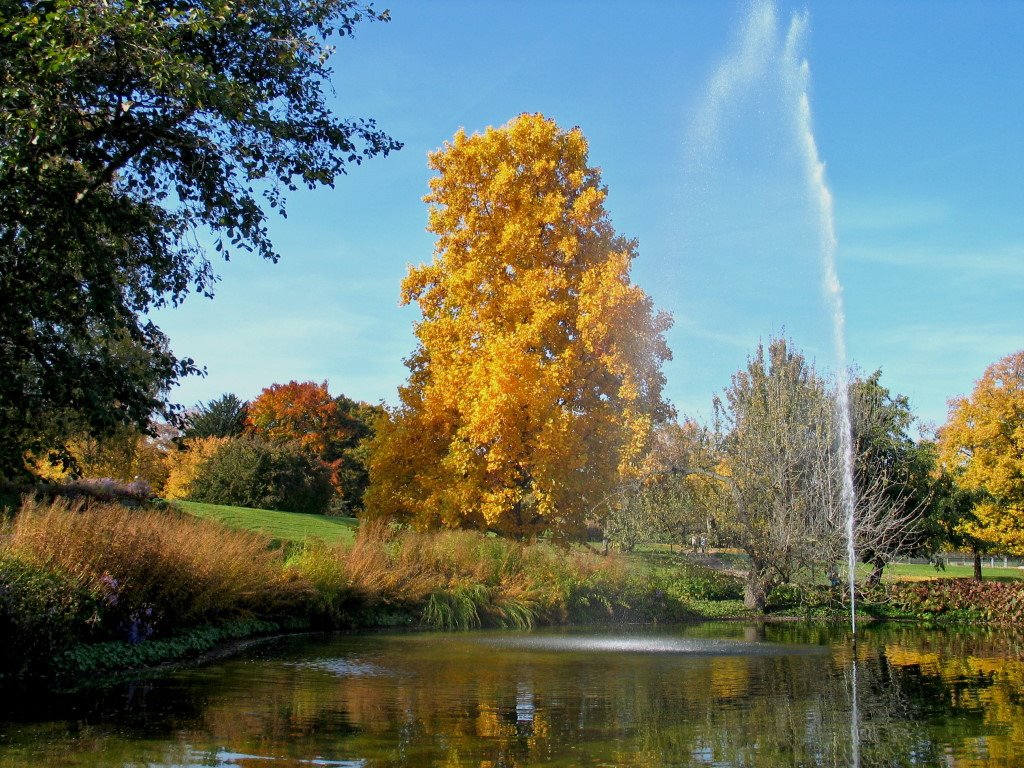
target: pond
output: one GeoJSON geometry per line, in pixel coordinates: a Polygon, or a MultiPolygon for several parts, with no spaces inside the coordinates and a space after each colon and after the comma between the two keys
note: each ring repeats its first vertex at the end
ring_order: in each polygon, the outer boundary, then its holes
{"type": "Polygon", "coordinates": [[[669,628],[614,628],[512,632],[369,634],[286,638],[256,647],[230,659],[77,696],[5,696],[0,718],[0,766],[337,766],[369,768],[380,766],[810,766],[1011,765],[1024,758],[1024,644],[1020,636],[998,632],[933,630],[894,624],[864,627],[855,651],[844,628],[794,624],[708,623],[669,628]]]}

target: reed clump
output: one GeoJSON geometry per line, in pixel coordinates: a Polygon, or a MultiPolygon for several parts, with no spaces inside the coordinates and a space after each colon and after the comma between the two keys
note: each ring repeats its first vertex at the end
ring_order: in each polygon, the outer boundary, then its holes
{"type": "Polygon", "coordinates": [[[650,596],[658,591],[647,574],[638,577],[619,557],[600,555],[585,549],[568,550],[545,543],[527,544],[473,532],[451,531],[424,533],[397,529],[384,523],[372,522],[362,526],[354,544],[329,547],[319,544],[305,546],[288,564],[313,585],[318,596],[318,610],[324,620],[338,622],[347,614],[354,619],[362,611],[405,611],[413,621],[440,629],[467,629],[484,626],[518,628],[580,620],[601,621],[643,617],[642,612],[651,610],[650,596]]]}

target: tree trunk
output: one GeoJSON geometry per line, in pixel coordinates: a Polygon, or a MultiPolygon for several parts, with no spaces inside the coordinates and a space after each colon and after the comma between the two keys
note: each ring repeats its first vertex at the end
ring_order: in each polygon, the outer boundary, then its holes
{"type": "Polygon", "coordinates": [[[974,562],[974,570],[973,577],[976,582],[983,582],[982,571],[981,551],[976,546],[973,550],[974,562]]]}
{"type": "Polygon", "coordinates": [[[752,559],[744,590],[744,604],[745,608],[761,613],[765,612],[769,588],[764,578],[763,571],[756,562],[752,559]]]}
{"type": "Polygon", "coordinates": [[[752,581],[749,577],[744,590],[744,604],[745,608],[761,613],[765,612],[767,596],[763,585],[758,581],[752,581]]]}
{"type": "Polygon", "coordinates": [[[869,586],[873,588],[879,586],[881,582],[883,574],[883,570],[886,563],[882,558],[875,556],[871,561],[873,568],[868,581],[869,586]]]}

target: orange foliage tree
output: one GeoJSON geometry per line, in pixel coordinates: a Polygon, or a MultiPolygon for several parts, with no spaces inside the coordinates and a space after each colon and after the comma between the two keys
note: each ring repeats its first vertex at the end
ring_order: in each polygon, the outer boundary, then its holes
{"type": "Polygon", "coordinates": [[[360,442],[372,432],[373,421],[380,409],[342,396],[332,398],[327,383],[299,382],[293,380],[285,384],[274,384],[266,388],[247,408],[246,432],[272,442],[294,442],[326,464],[331,472],[332,483],[339,495],[352,505],[359,506],[366,483],[366,473],[360,442]]]}
{"type": "Polygon", "coordinates": [[[437,174],[430,182],[428,229],[437,236],[433,262],[411,268],[402,285],[402,303],[418,302],[423,318],[414,328],[420,345],[407,362],[411,377],[400,391],[401,405],[381,427],[372,446],[367,512],[407,520],[420,527],[469,527],[524,537],[547,531],[563,538],[576,537],[622,475],[634,469],[646,450],[652,426],[672,411],[662,398],[662,362],[671,356],[662,334],[672,323],[629,278],[637,243],[617,235],[609,222],[599,170],[588,165],[588,144],[578,127],[566,132],[542,115],[523,114],[501,128],[470,136],[461,131],[428,161],[437,174]]]}
{"type": "Polygon", "coordinates": [[[334,442],[338,439],[338,430],[337,408],[328,390],[328,383],[298,382],[293,380],[286,384],[273,384],[265,389],[250,405],[247,416],[247,431],[271,441],[280,442],[288,441],[297,443],[318,457],[325,458],[334,442]]]}

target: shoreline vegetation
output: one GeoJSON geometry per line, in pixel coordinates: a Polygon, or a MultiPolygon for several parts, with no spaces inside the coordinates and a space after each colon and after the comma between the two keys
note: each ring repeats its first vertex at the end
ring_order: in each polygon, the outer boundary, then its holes
{"type": "MultiPolygon", "coordinates": [[[[251,638],[290,632],[400,627],[458,631],[484,627],[523,629],[541,626],[617,623],[676,623],[708,619],[786,619],[843,620],[848,614],[842,593],[824,585],[787,585],[774,590],[764,616],[742,608],[743,578],[694,555],[664,551],[602,554],[588,547],[561,548],[545,542],[527,544],[463,530],[423,534],[380,523],[356,524],[356,520],[189,504],[134,508],[112,502],[28,498],[0,529],[0,687],[42,678],[61,688],[109,679],[124,673],[191,660],[251,638]],[[271,525],[271,533],[243,529],[254,520],[271,525]]],[[[981,623],[1018,626],[1024,613],[1024,581],[976,583],[968,579],[894,580],[859,596],[859,615],[865,619],[915,620],[940,624],[981,623]]]]}

